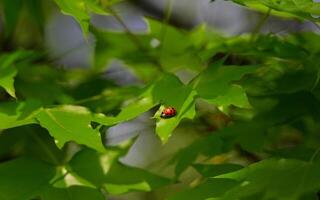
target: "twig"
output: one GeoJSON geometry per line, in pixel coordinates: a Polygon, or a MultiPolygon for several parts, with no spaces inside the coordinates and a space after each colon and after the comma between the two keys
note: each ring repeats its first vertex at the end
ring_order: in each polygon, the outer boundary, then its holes
{"type": "Polygon", "coordinates": [[[260,19],[255,27],[252,32],[251,39],[252,41],[255,40],[257,35],[260,31],[263,26],[266,22],[270,15],[272,10],[273,9],[269,8],[266,14],[260,19]]]}
{"type": "Polygon", "coordinates": [[[314,160],[319,153],[320,152],[320,148],[319,148],[316,150],[315,151],[311,157],[309,161],[309,163],[313,163],[314,160]]]}
{"type": "Polygon", "coordinates": [[[162,56],[163,52],[163,48],[166,35],[167,31],[167,28],[168,22],[171,16],[172,12],[172,4],[171,0],[167,0],[166,11],[165,10],[165,15],[163,19],[162,24],[160,35],[160,59],[162,56]]]}
{"type": "Polygon", "coordinates": [[[137,37],[133,34],[117,12],[110,7],[107,7],[107,8],[109,11],[116,19],[125,30],[130,40],[146,55],[153,64],[157,67],[159,71],[164,72],[164,70],[160,62],[149,54],[147,49],[142,45],[137,37]]]}
{"type": "Polygon", "coordinates": [[[318,30],[320,31],[320,27],[318,23],[317,25],[317,22],[311,21],[318,30]]]}

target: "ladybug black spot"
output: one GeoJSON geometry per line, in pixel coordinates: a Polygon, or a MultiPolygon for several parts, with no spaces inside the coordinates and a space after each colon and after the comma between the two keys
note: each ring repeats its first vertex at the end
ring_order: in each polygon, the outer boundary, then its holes
{"type": "Polygon", "coordinates": [[[165,108],[164,108],[160,116],[162,118],[166,119],[174,117],[177,113],[178,112],[174,109],[176,108],[171,107],[167,107],[165,108]]]}

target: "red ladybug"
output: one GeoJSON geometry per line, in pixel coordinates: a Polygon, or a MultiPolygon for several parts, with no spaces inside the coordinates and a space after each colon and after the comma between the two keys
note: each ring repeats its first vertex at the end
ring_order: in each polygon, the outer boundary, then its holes
{"type": "Polygon", "coordinates": [[[164,109],[161,114],[160,117],[166,119],[173,117],[177,114],[177,110],[176,112],[175,108],[171,107],[168,107],[164,108],[164,109]]]}

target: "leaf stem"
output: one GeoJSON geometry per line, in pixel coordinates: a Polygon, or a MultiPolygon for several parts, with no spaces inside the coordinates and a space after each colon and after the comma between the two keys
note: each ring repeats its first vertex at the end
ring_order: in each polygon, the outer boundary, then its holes
{"type": "Polygon", "coordinates": [[[266,11],[265,15],[263,15],[256,25],[252,32],[251,39],[251,41],[255,40],[258,34],[261,30],[262,26],[263,27],[270,15],[272,10],[272,8],[269,8],[267,12],[266,11]]]}
{"type": "Polygon", "coordinates": [[[319,153],[320,152],[320,148],[318,148],[318,150],[317,148],[311,157],[309,163],[313,163],[314,160],[319,153]]]}

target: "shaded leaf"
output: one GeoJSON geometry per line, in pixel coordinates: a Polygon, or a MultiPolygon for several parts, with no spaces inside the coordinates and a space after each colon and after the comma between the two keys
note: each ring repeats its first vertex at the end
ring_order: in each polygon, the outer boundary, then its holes
{"type": "Polygon", "coordinates": [[[0,199],[13,200],[29,199],[33,197],[40,191],[42,190],[44,185],[48,184],[50,180],[54,177],[55,173],[55,169],[54,167],[32,159],[26,158],[20,158],[6,162],[0,164],[0,199]]]}
{"type": "MultiPolygon", "coordinates": [[[[102,160],[103,159],[98,152],[93,150],[87,149],[86,149],[77,153],[72,159],[69,163],[70,166],[73,172],[77,174],[91,183],[97,186],[98,187],[102,186],[104,183],[105,170],[103,169],[102,160]]],[[[106,166],[110,167],[113,161],[114,163],[113,159],[106,155],[106,159],[105,159],[103,164],[106,166]]]]}
{"type": "Polygon", "coordinates": [[[202,176],[207,177],[214,177],[223,174],[239,170],[243,168],[241,165],[233,164],[221,164],[217,165],[201,164],[193,164],[193,166],[202,176]]]}
{"type": "Polygon", "coordinates": [[[0,159],[2,158],[26,156],[34,158],[56,166],[64,163],[65,153],[56,146],[54,140],[45,129],[42,128],[38,125],[29,125],[25,126],[4,130],[0,135],[0,159]]]}
{"type": "MultiPolygon", "coordinates": [[[[58,103],[63,104],[67,104],[72,102],[72,98],[66,93],[66,89],[63,88],[63,82],[65,83],[68,79],[72,79],[67,76],[66,72],[61,69],[54,68],[48,65],[41,65],[33,64],[29,65],[22,66],[18,68],[19,73],[16,79],[15,83],[17,92],[21,98],[32,99],[36,99],[40,101],[44,105],[52,105],[58,103]]],[[[74,74],[76,72],[70,72],[70,74],[74,74]]]]}
{"type": "Polygon", "coordinates": [[[237,186],[229,191],[220,199],[240,199],[249,197],[255,195],[260,195],[260,199],[293,199],[291,200],[298,199],[303,195],[307,193],[316,192],[320,187],[320,179],[319,164],[295,160],[285,159],[268,159],[251,165],[241,170],[231,173],[219,176],[219,178],[229,178],[242,182],[237,186]]]}
{"type": "Polygon", "coordinates": [[[172,161],[176,162],[175,173],[176,177],[179,177],[182,172],[193,163],[200,154],[207,156],[213,156],[221,153],[223,145],[220,137],[216,135],[210,135],[210,136],[203,138],[200,139],[196,141],[187,147],[180,150],[174,157],[172,161]]]}
{"type": "Polygon", "coordinates": [[[240,81],[243,88],[247,91],[248,95],[257,96],[275,95],[284,94],[293,94],[297,92],[306,91],[310,91],[316,82],[317,76],[317,71],[312,67],[308,65],[303,65],[299,63],[291,64],[289,65],[285,62],[281,63],[277,62],[272,62],[256,71],[258,73],[251,74],[246,76],[240,81]]]}
{"type": "Polygon", "coordinates": [[[222,195],[233,187],[237,185],[237,181],[231,179],[217,178],[213,178],[215,179],[210,179],[208,180],[204,183],[199,185],[194,188],[185,190],[177,193],[171,197],[170,197],[166,200],[195,200],[193,199],[201,200],[205,200],[211,197],[218,197],[222,195]]]}
{"type": "Polygon", "coordinates": [[[5,22],[5,28],[6,34],[7,36],[11,35],[14,31],[18,21],[19,17],[21,13],[23,1],[19,0],[4,0],[3,3],[3,7],[5,22]]]}
{"type": "Polygon", "coordinates": [[[169,179],[153,174],[143,169],[127,166],[122,164],[118,162],[115,162],[107,173],[105,178],[106,182],[106,189],[110,192],[114,194],[119,194],[137,190],[138,191],[151,191],[162,186],[168,185],[172,183],[169,179]]]}
{"type": "Polygon", "coordinates": [[[217,106],[222,106],[235,105],[241,107],[248,107],[249,105],[245,92],[241,87],[237,85],[233,85],[233,82],[239,79],[246,74],[251,73],[255,71],[257,66],[222,66],[221,67],[222,63],[215,63],[206,70],[201,73],[194,82],[194,86],[200,97],[203,98],[209,102],[216,103],[217,106]]]}
{"type": "Polygon", "coordinates": [[[96,189],[91,188],[82,186],[72,186],[65,188],[57,188],[50,186],[44,190],[41,195],[41,199],[46,200],[89,200],[87,199],[94,200],[105,200],[105,199],[101,193],[96,189]]]}
{"type": "Polygon", "coordinates": [[[31,101],[21,102],[8,102],[0,103],[0,129],[6,129],[24,125],[38,123],[35,119],[36,116],[40,111],[41,106],[39,102],[29,100],[31,101]]]}
{"type": "Polygon", "coordinates": [[[43,8],[44,2],[41,0],[25,0],[27,9],[30,14],[32,18],[37,24],[39,27],[42,32],[45,26],[46,18],[45,12],[43,8]]]}
{"type": "Polygon", "coordinates": [[[170,184],[171,182],[169,179],[153,174],[145,170],[133,167],[127,166],[117,161],[118,158],[111,155],[107,153],[105,154],[99,154],[91,150],[84,150],[80,152],[71,160],[70,165],[74,173],[83,178],[87,180],[98,187],[104,186],[110,194],[119,194],[126,193],[132,191],[150,191],[159,187],[170,184]]]}

